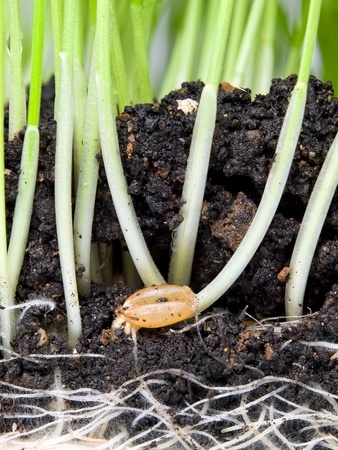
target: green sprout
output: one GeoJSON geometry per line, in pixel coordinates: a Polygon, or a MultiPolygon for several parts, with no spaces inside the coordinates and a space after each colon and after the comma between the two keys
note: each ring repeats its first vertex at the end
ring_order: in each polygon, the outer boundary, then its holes
{"type": "Polygon", "coordinates": [[[22,67],[22,32],[20,24],[20,11],[19,0],[9,0],[8,5],[9,28],[8,45],[8,52],[10,60],[10,67],[11,79],[9,93],[9,139],[13,139],[16,134],[23,129],[26,124],[26,98],[22,67]]]}
{"type": "MultiPolygon", "coordinates": [[[[2,306],[13,306],[16,288],[23,261],[29,229],[34,197],[39,151],[39,122],[42,72],[42,61],[44,18],[44,0],[35,1],[33,16],[33,32],[30,91],[28,113],[28,121],[23,146],[19,182],[11,233],[7,253],[5,244],[6,233],[5,235],[6,225],[2,229],[2,256],[4,265],[2,278],[3,289],[2,300],[2,306]]],[[[5,309],[0,312],[1,326],[4,346],[9,348],[11,340],[14,336],[14,314],[12,309],[5,309]]],[[[20,109],[16,110],[12,113],[23,117],[20,109]]],[[[5,206],[1,213],[5,216],[5,206]]],[[[14,123],[22,123],[15,120],[14,123]]]]}

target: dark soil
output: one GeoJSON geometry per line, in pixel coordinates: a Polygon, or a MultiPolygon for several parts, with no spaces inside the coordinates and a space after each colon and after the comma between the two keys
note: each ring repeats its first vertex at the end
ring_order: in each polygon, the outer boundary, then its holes
{"type": "MultiPolygon", "coordinates": [[[[138,363],[136,367],[133,352],[133,343],[122,331],[110,332],[115,310],[132,292],[120,274],[120,281],[112,286],[93,285],[90,298],[81,298],[83,330],[77,349],[78,353],[95,353],[106,355],[106,359],[75,358],[58,360],[64,386],[70,389],[86,387],[106,392],[136,375],[159,369],[177,368],[192,373],[204,382],[214,386],[242,384],[265,375],[283,376],[306,383],[319,382],[325,390],[336,393],[338,389],[337,361],[328,350],[304,346],[301,341],[336,341],[338,325],[338,286],[333,284],[337,282],[338,248],[338,202],[335,194],[315,255],[307,288],[305,312],[314,312],[298,325],[268,326],[258,332],[248,329],[241,311],[248,306],[247,312],[258,319],[283,315],[284,282],[279,280],[278,275],[289,263],[293,246],[308,199],[326,154],[338,130],[338,100],[334,98],[331,84],[311,78],[304,121],[289,179],[276,216],[255,256],[239,279],[211,310],[203,313],[202,317],[218,312],[199,326],[182,333],[176,333],[167,329],[141,330],[138,334],[138,363]]],[[[283,80],[273,80],[270,92],[251,101],[249,90],[230,90],[224,84],[219,91],[216,127],[191,283],[191,288],[197,292],[216,276],[234,252],[250,224],[262,195],[291,91],[296,81],[295,75],[283,80]]],[[[121,152],[130,191],[144,235],[162,272],[166,275],[172,233],[182,220],[179,211],[187,157],[196,113],[186,114],[178,108],[178,100],[189,98],[199,101],[203,83],[187,83],[163,99],[160,104],[128,106],[117,121],[121,152]]],[[[17,292],[18,303],[37,297],[52,298],[58,303],[53,312],[31,307],[18,326],[13,349],[19,356],[7,364],[0,365],[1,380],[21,386],[45,389],[53,387],[55,360],[33,361],[28,354],[70,354],[65,331],[65,310],[54,215],[54,178],[55,124],[53,120],[53,88],[44,89],[42,109],[41,140],[38,178],[31,226],[24,264],[17,292]],[[41,330],[46,330],[49,343],[41,347],[41,330]]],[[[101,165],[92,240],[105,242],[117,249],[122,236],[116,217],[102,164],[101,165]]],[[[24,133],[6,147],[6,184],[8,233],[14,208],[24,133]]],[[[206,393],[201,390],[178,386],[167,376],[171,388],[157,392],[158,400],[179,411],[188,395],[195,401],[206,393]]],[[[12,424],[4,422],[2,430],[9,430],[12,424]]],[[[182,324],[172,328],[180,329],[182,324]]]]}

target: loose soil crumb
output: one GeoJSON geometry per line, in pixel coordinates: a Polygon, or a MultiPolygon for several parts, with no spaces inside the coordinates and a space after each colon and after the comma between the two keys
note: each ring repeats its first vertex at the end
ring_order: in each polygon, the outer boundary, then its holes
{"type": "MultiPolygon", "coordinates": [[[[290,175],[280,206],[265,238],[253,259],[239,279],[214,307],[200,316],[204,321],[181,333],[184,323],[170,329],[149,330],[143,329],[138,333],[137,364],[134,357],[132,340],[121,331],[110,331],[115,311],[133,291],[121,276],[111,287],[93,284],[90,298],[81,298],[83,330],[77,349],[78,354],[99,354],[105,358],[60,358],[64,354],[70,354],[65,327],[65,309],[55,224],[54,189],[55,125],[53,118],[53,87],[45,88],[42,106],[41,140],[38,175],[33,214],[24,263],[17,291],[17,302],[38,298],[53,298],[57,305],[53,311],[35,307],[28,310],[19,325],[12,349],[19,355],[7,364],[0,365],[0,380],[22,386],[47,390],[54,385],[55,359],[37,360],[28,355],[60,355],[57,364],[62,374],[62,384],[69,389],[84,387],[107,392],[135,376],[159,369],[179,369],[193,374],[204,382],[213,386],[238,385],[270,374],[308,383],[318,383],[330,393],[338,391],[337,358],[332,358],[334,351],[303,343],[321,341],[335,342],[338,328],[338,286],[334,284],[337,280],[338,258],[338,205],[336,193],[319,241],[307,286],[305,312],[313,313],[298,323],[272,323],[255,327],[243,321],[244,309],[258,320],[284,314],[283,300],[287,270],[296,236],[312,189],[327,152],[338,130],[338,100],[334,98],[332,86],[311,76],[305,116],[290,175]]],[[[252,101],[249,90],[220,88],[216,126],[190,287],[197,292],[216,276],[236,250],[253,218],[263,191],[290,96],[297,77],[292,76],[284,80],[274,79],[269,93],[252,101]]],[[[186,98],[198,103],[203,83],[184,83],[180,89],[169,94],[159,104],[128,106],[117,121],[120,146],[125,173],[142,230],[155,259],[163,273],[167,273],[172,233],[182,221],[179,211],[186,164],[196,112],[193,107],[189,112],[182,111],[181,102],[186,98]]],[[[103,166],[101,161],[92,239],[120,248],[121,232],[112,203],[103,166]]],[[[6,145],[6,189],[8,234],[11,227],[19,173],[23,136],[22,132],[16,140],[6,145]]],[[[164,404],[178,410],[184,406],[187,396],[195,401],[205,395],[204,390],[177,385],[168,373],[166,389],[158,389],[157,398],[164,404]]],[[[12,421],[4,421],[0,427],[3,432],[11,429],[12,421]]],[[[3,400],[2,410],[8,410],[9,404],[3,400]]]]}

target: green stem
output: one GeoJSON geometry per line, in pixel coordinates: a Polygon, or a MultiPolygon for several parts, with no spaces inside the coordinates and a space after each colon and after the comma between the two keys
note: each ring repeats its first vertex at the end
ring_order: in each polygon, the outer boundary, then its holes
{"type": "Polygon", "coordinates": [[[320,234],[337,186],[338,162],[338,133],[326,157],[307,205],[293,251],[290,263],[290,272],[288,280],[286,284],[285,297],[286,314],[290,320],[296,319],[303,314],[303,303],[305,290],[313,256],[317,245],[320,234]]]}
{"type": "Polygon", "coordinates": [[[198,310],[202,311],[207,308],[229,289],[243,271],[257,250],[269,227],[278,206],[288,176],[301,127],[305,104],[306,96],[306,86],[300,86],[296,85],[291,97],[278,142],[275,156],[261,200],[255,216],[247,232],[239,246],[224,268],[215,279],[198,294],[199,302],[198,310]]]}
{"type": "Polygon", "coordinates": [[[32,58],[30,82],[30,90],[28,112],[28,125],[38,127],[40,114],[41,92],[42,69],[42,65],[44,42],[44,26],[45,4],[45,0],[35,0],[34,3],[33,29],[32,50],[32,58]]]}
{"type": "MultiPolygon", "coordinates": [[[[11,349],[10,341],[14,338],[15,323],[14,318],[14,310],[5,308],[14,305],[14,294],[9,277],[7,250],[6,225],[6,211],[5,188],[5,170],[4,137],[4,56],[3,51],[4,47],[3,36],[4,32],[3,27],[3,21],[0,19],[0,106],[0,193],[0,304],[4,309],[0,308],[0,326],[2,341],[2,345],[6,348],[11,349]]],[[[3,14],[4,10],[3,0],[0,0],[0,14],[3,14]]]]}
{"type": "Polygon", "coordinates": [[[225,51],[230,24],[233,5],[233,0],[221,0],[220,4],[214,44],[207,79],[207,83],[203,89],[194,127],[187,165],[185,180],[182,193],[183,205],[180,212],[184,220],[175,233],[172,246],[172,255],[169,270],[169,283],[181,285],[189,284],[201,211],[207,176],[214,129],[216,120],[218,87],[222,71],[225,51]]]}
{"type": "Polygon", "coordinates": [[[322,0],[311,0],[308,17],[306,30],[304,39],[303,48],[298,78],[298,83],[308,83],[308,81],[310,74],[314,50],[315,45],[317,37],[318,26],[320,15],[322,0]]]}
{"type": "Polygon", "coordinates": [[[9,273],[12,287],[15,292],[24,258],[31,219],[34,197],[37,173],[40,137],[38,128],[35,126],[28,126],[25,135],[22,153],[20,169],[20,174],[18,188],[18,192],[16,200],[12,227],[8,250],[9,273]]]}
{"type": "MultiPolygon", "coordinates": [[[[18,132],[22,130],[26,124],[26,97],[22,69],[22,55],[23,43],[22,32],[20,22],[20,13],[19,0],[10,0],[8,4],[9,12],[9,41],[8,50],[10,57],[10,67],[11,79],[9,87],[9,139],[12,140],[18,132]]],[[[4,20],[3,15],[0,20],[4,20]]]]}
{"type": "Polygon", "coordinates": [[[310,0],[303,0],[302,5],[302,14],[299,15],[297,22],[294,28],[292,37],[289,42],[287,50],[287,59],[284,65],[283,74],[283,78],[293,73],[297,72],[300,62],[300,54],[299,50],[301,46],[304,36],[306,28],[307,19],[307,15],[309,8],[310,0]]]}
{"type": "Polygon", "coordinates": [[[236,86],[242,86],[244,82],[245,72],[247,69],[249,57],[252,51],[253,44],[257,39],[257,34],[266,1],[267,0],[255,0],[252,4],[249,16],[242,40],[234,70],[233,77],[229,81],[236,86]]]}
{"type": "Polygon", "coordinates": [[[212,49],[215,36],[215,23],[217,23],[217,20],[219,8],[219,0],[209,2],[206,13],[206,23],[201,44],[200,57],[199,55],[198,67],[196,73],[197,79],[204,81],[206,80],[207,76],[208,69],[210,65],[211,52],[210,50],[212,49]]]}
{"type": "Polygon", "coordinates": [[[114,78],[116,87],[117,95],[117,103],[119,112],[122,113],[123,109],[127,105],[131,102],[131,97],[129,92],[127,80],[127,76],[123,54],[120,35],[118,27],[118,23],[114,7],[112,10],[112,44],[112,71],[114,78]]]}
{"type": "Polygon", "coordinates": [[[183,205],[180,209],[180,214],[184,220],[173,234],[172,251],[169,270],[168,282],[171,284],[184,285],[188,285],[190,281],[193,260],[202,204],[206,182],[209,162],[217,109],[217,94],[213,86],[207,84],[203,89],[195,122],[190,149],[182,195],[183,205]]]}
{"type": "Polygon", "coordinates": [[[74,40],[74,65],[73,69],[74,83],[74,109],[76,113],[74,115],[74,140],[73,163],[73,171],[74,179],[73,184],[75,192],[77,191],[80,170],[83,147],[83,140],[86,105],[87,91],[87,81],[84,69],[84,32],[86,24],[86,19],[84,7],[86,3],[82,2],[77,2],[76,7],[75,35],[74,40]]]}
{"type": "Polygon", "coordinates": [[[57,121],[56,113],[59,109],[58,103],[59,101],[60,72],[60,55],[62,44],[62,27],[64,11],[64,0],[51,0],[52,29],[53,33],[54,60],[54,67],[55,89],[55,93],[54,116],[57,121]]]}
{"type": "MultiPolygon", "coordinates": [[[[291,320],[302,313],[303,297],[310,263],[312,259],[310,256],[314,251],[313,245],[316,245],[319,237],[321,226],[321,218],[324,220],[335,189],[332,185],[337,178],[337,173],[334,169],[337,163],[334,158],[337,144],[335,140],[326,158],[314,191],[311,197],[302,222],[301,230],[294,249],[290,265],[291,279],[286,288],[285,299],[285,306],[287,313],[291,320]],[[315,211],[316,217],[310,225],[305,223],[312,211],[315,211]],[[304,233],[313,237],[314,241],[304,241],[304,233]],[[323,186],[323,177],[327,171],[327,188],[325,182],[323,186]],[[321,195],[321,191],[328,189],[328,193],[326,195],[321,195]]],[[[306,83],[309,77],[316,40],[321,7],[321,0],[311,0],[309,11],[299,72],[298,83],[306,83]]]]}
{"type": "Polygon", "coordinates": [[[212,56],[210,62],[206,83],[212,85],[217,93],[221,78],[223,67],[229,32],[231,21],[234,0],[221,0],[219,10],[215,36],[212,51],[212,56]]]}
{"type": "Polygon", "coordinates": [[[92,22],[95,24],[96,24],[96,16],[97,4],[97,0],[88,0],[89,2],[89,10],[92,22]]]}
{"type": "Polygon", "coordinates": [[[130,197],[128,193],[128,188],[124,174],[120,156],[116,127],[113,113],[110,82],[111,78],[109,63],[110,48],[109,47],[109,27],[110,21],[109,4],[104,0],[98,0],[97,4],[98,8],[97,17],[98,43],[97,53],[98,61],[96,83],[97,83],[99,122],[100,139],[101,143],[104,163],[108,181],[115,208],[124,237],[136,267],[145,285],[159,284],[163,284],[164,280],[154,263],[152,259],[139,226],[136,214],[130,197]]]}
{"type": "Polygon", "coordinates": [[[234,9],[232,17],[231,26],[229,36],[229,41],[227,47],[227,51],[225,57],[224,72],[223,70],[222,80],[229,81],[233,79],[234,75],[234,70],[238,56],[239,49],[241,40],[244,33],[245,27],[245,22],[247,17],[249,6],[249,2],[246,0],[237,0],[234,4],[234,9]]]}
{"type": "Polygon", "coordinates": [[[266,5],[263,20],[263,26],[260,38],[260,42],[258,46],[256,58],[257,62],[253,86],[251,87],[253,95],[266,93],[270,86],[274,68],[274,41],[276,29],[277,7],[277,0],[269,0],[266,5]]]}
{"type": "Polygon", "coordinates": [[[141,0],[131,0],[130,3],[132,24],[133,26],[133,35],[135,54],[134,52],[135,61],[135,65],[137,76],[137,97],[135,100],[136,103],[152,103],[153,100],[148,61],[148,49],[145,26],[144,19],[144,14],[141,0]]]}
{"type": "Polygon", "coordinates": [[[154,24],[156,20],[156,8],[160,2],[159,0],[143,0],[144,21],[145,35],[145,43],[146,41],[147,48],[149,48],[151,36],[154,28],[154,24]]]}
{"type": "Polygon", "coordinates": [[[90,70],[85,122],[83,140],[83,149],[75,207],[74,222],[74,237],[76,270],[83,269],[82,276],[78,280],[79,289],[81,294],[88,296],[90,292],[90,270],[91,266],[90,262],[92,229],[99,166],[96,155],[100,152],[98,122],[98,113],[96,83],[96,64],[97,46],[94,44],[92,59],[90,70]]]}
{"type": "Polygon", "coordinates": [[[29,229],[33,205],[38,165],[39,147],[40,137],[38,128],[40,112],[41,90],[44,25],[45,0],[35,0],[34,5],[33,28],[32,53],[31,72],[31,79],[28,114],[28,126],[25,135],[21,161],[18,191],[15,207],[11,234],[8,251],[8,257],[11,281],[13,290],[15,290],[23,262],[29,229]]]}
{"type": "Polygon", "coordinates": [[[63,38],[63,50],[60,54],[61,61],[60,70],[59,105],[63,112],[57,111],[57,126],[55,168],[55,203],[56,223],[61,267],[67,315],[69,345],[74,348],[82,331],[80,311],[76,281],[73,239],[72,208],[72,157],[73,135],[73,53],[76,5],[76,0],[68,0],[65,4],[63,38]]]}
{"type": "Polygon", "coordinates": [[[188,0],[184,14],[184,18],[182,26],[177,32],[177,36],[174,45],[170,59],[169,65],[166,71],[165,77],[160,90],[160,98],[168,94],[171,90],[179,88],[182,82],[192,80],[194,73],[194,69],[196,62],[196,56],[203,17],[203,0],[188,0]]]}
{"type": "MultiPolygon", "coordinates": [[[[112,39],[114,39],[115,34],[118,33],[122,49],[123,59],[125,70],[126,83],[127,83],[129,95],[129,102],[135,103],[137,99],[137,93],[138,85],[137,76],[138,78],[135,62],[135,52],[133,40],[133,28],[131,19],[130,2],[124,2],[113,0],[113,15],[115,15],[116,19],[117,30],[112,29],[112,39]]],[[[113,71],[114,71],[116,62],[115,58],[119,58],[118,53],[116,56],[112,56],[113,71]]],[[[114,47],[114,51],[116,51],[115,44],[111,43],[114,47]]],[[[112,21],[112,26],[114,26],[114,18],[112,21]]],[[[121,65],[119,71],[122,67],[121,65]]]]}

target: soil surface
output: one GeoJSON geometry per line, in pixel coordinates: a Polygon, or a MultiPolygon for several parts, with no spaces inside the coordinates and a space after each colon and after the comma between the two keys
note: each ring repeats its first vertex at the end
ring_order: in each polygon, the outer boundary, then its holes
{"type": "MultiPolygon", "coordinates": [[[[103,166],[101,161],[92,239],[114,246],[116,274],[111,286],[93,284],[90,298],[81,298],[83,331],[76,351],[82,354],[101,354],[106,358],[62,358],[61,354],[70,354],[65,329],[65,309],[55,224],[54,201],[54,168],[56,125],[53,119],[53,86],[45,87],[42,100],[41,141],[38,176],[32,220],[24,263],[17,291],[17,302],[38,298],[53,298],[58,306],[52,311],[37,307],[29,309],[17,326],[17,337],[12,343],[16,357],[7,364],[0,365],[0,379],[19,386],[46,389],[54,386],[55,359],[35,360],[28,355],[61,355],[57,362],[62,374],[62,384],[70,389],[85,387],[107,392],[135,376],[156,370],[179,369],[191,373],[205,383],[215,386],[242,384],[267,375],[283,376],[306,383],[320,383],[323,388],[335,394],[338,390],[338,362],[331,351],[304,345],[304,341],[336,341],[338,325],[338,288],[337,283],[338,255],[338,202],[335,196],[317,247],[307,287],[305,312],[313,312],[298,324],[271,324],[253,329],[242,312],[246,307],[249,314],[259,320],[284,314],[285,277],[278,275],[289,263],[294,243],[307,202],[326,154],[338,130],[338,100],[334,98],[332,85],[311,77],[305,116],[290,175],[280,206],[265,238],[253,259],[239,279],[214,307],[202,314],[203,322],[179,333],[186,324],[180,324],[169,329],[140,330],[137,337],[137,364],[132,340],[121,331],[110,331],[115,309],[134,291],[124,281],[120,260],[122,236],[112,202],[103,166]]],[[[253,218],[263,191],[290,96],[297,77],[292,76],[284,80],[274,79],[269,94],[257,96],[252,102],[249,90],[233,89],[224,83],[219,90],[217,120],[190,287],[197,293],[217,275],[235,251],[253,218]]],[[[199,102],[203,83],[184,83],[182,88],[169,94],[159,104],[128,106],[117,120],[121,153],[131,196],[146,240],[163,274],[167,273],[172,233],[182,221],[179,211],[186,164],[196,112],[184,113],[181,101],[188,98],[199,102]]],[[[6,186],[8,234],[14,209],[24,132],[6,147],[6,186]]],[[[178,412],[188,398],[194,401],[207,395],[203,389],[190,386],[186,380],[179,384],[168,372],[165,389],[159,386],[156,394],[159,401],[178,412]]],[[[11,430],[12,421],[3,421],[2,431],[11,430]]],[[[14,406],[3,400],[2,411],[14,406]]],[[[28,427],[23,418],[21,427],[28,427]]]]}

